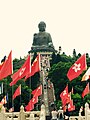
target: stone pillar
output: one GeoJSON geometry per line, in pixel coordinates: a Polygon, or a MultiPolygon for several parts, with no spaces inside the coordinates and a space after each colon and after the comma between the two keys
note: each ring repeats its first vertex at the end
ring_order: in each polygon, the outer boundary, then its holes
{"type": "Polygon", "coordinates": [[[82,116],[81,113],[83,110],[83,108],[82,105],[79,111],[79,120],[82,120],[82,116]]]}
{"type": "Polygon", "coordinates": [[[32,112],[30,115],[30,120],[35,120],[34,115],[32,112]]]}
{"type": "Polygon", "coordinates": [[[0,120],[5,120],[5,110],[4,106],[2,106],[0,114],[0,120]]]}
{"type": "Polygon", "coordinates": [[[79,120],[82,120],[81,112],[79,110],[79,120]]]}
{"type": "Polygon", "coordinates": [[[89,105],[88,103],[85,103],[85,120],[88,120],[88,117],[89,105]]]}
{"type": "Polygon", "coordinates": [[[25,114],[24,107],[22,105],[20,108],[19,116],[18,120],[25,120],[25,114]]]}
{"type": "Polygon", "coordinates": [[[45,107],[46,106],[42,104],[41,106],[40,119],[41,120],[46,120],[45,107]]]}

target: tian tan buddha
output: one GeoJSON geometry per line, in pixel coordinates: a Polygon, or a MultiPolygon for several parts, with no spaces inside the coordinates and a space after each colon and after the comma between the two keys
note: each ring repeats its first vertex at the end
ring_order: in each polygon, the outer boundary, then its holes
{"type": "Polygon", "coordinates": [[[46,26],[45,22],[41,21],[38,25],[39,31],[39,33],[35,33],[33,36],[33,41],[31,49],[31,51],[35,52],[34,51],[40,52],[38,51],[49,52],[55,52],[55,51],[52,40],[51,35],[45,31],[46,27],[46,26]]]}

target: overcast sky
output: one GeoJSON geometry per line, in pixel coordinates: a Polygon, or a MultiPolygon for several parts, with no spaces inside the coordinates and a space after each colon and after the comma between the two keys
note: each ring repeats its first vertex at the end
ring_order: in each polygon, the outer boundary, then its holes
{"type": "Polygon", "coordinates": [[[13,57],[14,58],[18,58],[26,56],[31,48],[33,40],[33,34],[38,32],[38,23],[43,20],[46,24],[46,32],[50,33],[52,38],[52,40],[56,50],[58,50],[59,45],[60,46],[62,47],[62,52],[64,52],[68,55],[72,55],[73,49],[76,49],[77,55],[80,51],[81,54],[88,52],[90,55],[90,0],[0,0],[0,59],[2,59],[4,55],[8,56],[9,53],[12,49],[13,57]]]}

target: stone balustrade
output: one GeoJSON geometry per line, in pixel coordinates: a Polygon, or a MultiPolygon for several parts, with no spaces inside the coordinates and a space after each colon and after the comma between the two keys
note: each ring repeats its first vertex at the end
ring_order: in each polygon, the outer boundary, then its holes
{"type": "Polygon", "coordinates": [[[79,117],[81,116],[72,116],[68,119],[71,120],[85,120],[85,116],[79,117]]]}
{"type": "Polygon", "coordinates": [[[89,104],[87,102],[85,105],[85,116],[82,116],[81,113],[81,109],[79,112],[79,116],[70,116],[69,120],[90,120],[90,111],[89,104]]]}
{"type": "Polygon", "coordinates": [[[5,108],[3,106],[0,113],[0,120],[46,120],[45,113],[45,107],[43,104],[41,107],[41,111],[34,111],[26,112],[24,111],[24,107],[22,106],[21,105],[20,112],[16,112],[8,113],[10,112],[5,112],[5,108]]]}
{"type": "MultiPolygon", "coordinates": [[[[34,111],[26,112],[25,113],[24,108],[22,105],[20,108],[20,112],[14,112],[8,113],[10,112],[5,112],[5,108],[3,106],[0,113],[0,120],[46,120],[46,116],[45,105],[42,104],[41,107],[41,111],[34,111]]],[[[87,102],[85,105],[85,116],[82,116],[79,110],[79,116],[70,116],[69,120],[90,120],[90,112],[89,105],[87,102]]]]}

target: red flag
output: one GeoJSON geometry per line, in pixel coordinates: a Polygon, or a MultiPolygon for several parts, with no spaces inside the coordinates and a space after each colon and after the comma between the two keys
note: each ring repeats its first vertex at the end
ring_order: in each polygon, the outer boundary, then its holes
{"type": "Polygon", "coordinates": [[[25,80],[30,77],[34,75],[35,73],[40,71],[40,54],[38,54],[38,55],[35,59],[31,67],[31,72],[30,72],[26,75],[25,80]]]}
{"type": "Polygon", "coordinates": [[[79,76],[83,71],[87,69],[86,60],[86,55],[85,54],[83,55],[72,65],[67,74],[67,76],[70,81],[79,76]]]}
{"type": "Polygon", "coordinates": [[[4,62],[0,64],[0,69],[1,69],[4,63],[4,62]]]}
{"type": "Polygon", "coordinates": [[[15,91],[13,95],[13,101],[17,96],[21,95],[21,84],[15,91]]]}
{"type": "Polygon", "coordinates": [[[3,65],[0,70],[0,80],[1,80],[9,75],[13,74],[12,73],[12,51],[11,51],[8,57],[5,61],[3,65]]]}
{"type": "Polygon", "coordinates": [[[70,102],[71,101],[71,97],[70,93],[68,93],[68,97],[67,95],[64,99],[62,99],[63,106],[64,106],[70,102]]]}
{"type": "Polygon", "coordinates": [[[82,93],[82,97],[84,98],[84,96],[88,94],[89,92],[90,94],[89,86],[89,82],[82,93]]]}
{"type": "Polygon", "coordinates": [[[63,98],[68,97],[68,85],[67,85],[63,92],[60,94],[61,99],[65,99],[63,98]]]}
{"type": "Polygon", "coordinates": [[[21,68],[11,76],[12,78],[12,83],[11,81],[10,86],[14,85],[14,83],[15,85],[17,81],[22,78],[26,76],[28,72],[29,74],[30,70],[30,54],[27,59],[21,68]]]}
{"type": "Polygon", "coordinates": [[[75,106],[73,104],[73,100],[70,100],[69,104],[68,105],[68,111],[72,111],[75,110],[75,106]]]}
{"type": "Polygon", "coordinates": [[[6,56],[3,56],[5,57],[1,60],[0,69],[1,69],[4,64],[5,60],[6,60],[6,56]]]}
{"type": "Polygon", "coordinates": [[[68,84],[64,90],[60,95],[62,101],[63,107],[68,103],[70,102],[71,97],[69,93],[68,92],[68,84]]]}
{"type": "Polygon", "coordinates": [[[32,94],[35,96],[39,96],[42,95],[42,85],[41,85],[33,91],[32,90],[32,94]]]}
{"type": "Polygon", "coordinates": [[[34,109],[34,103],[35,105],[38,101],[38,96],[33,96],[33,97],[29,102],[27,106],[25,107],[26,111],[30,111],[34,109]]]}
{"type": "Polygon", "coordinates": [[[33,96],[32,100],[31,98],[32,104],[36,104],[38,101],[38,96],[33,96]]]}
{"type": "Polygon", "coordinates": [[[30,111],[34,109],[34,103],[33,105],[32,101],[31,99],[26,107],[25,106],[26,111],[30,111]]]}

